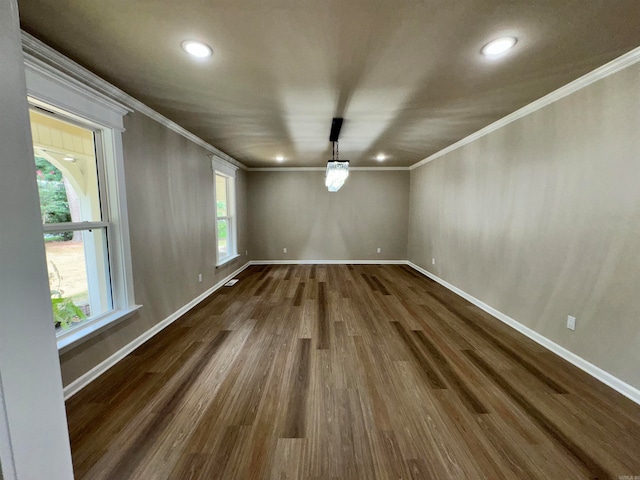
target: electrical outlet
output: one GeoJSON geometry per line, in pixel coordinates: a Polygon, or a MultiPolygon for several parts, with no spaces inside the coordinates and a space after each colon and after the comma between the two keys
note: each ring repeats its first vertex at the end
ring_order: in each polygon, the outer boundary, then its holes
{"type": "Polygon", "coordinates": [[[200,283],[202,282],[202,278],[203,278],[201,273],[199,273],[198,276],[198,282],[200,283]]]}
{"type": "Polygon", "coordinates": [[[435,265],[436,263],[436,259],[434,258],[432,258],[432,265],[435,265]]]}
{"type": "Polygon", "coordinates": [[[567,318],[567,328],[571,330],[575,330],[576,326],[576,318],[573,316],[569,315],[567,318]]]}
{"type": "Polygon", "coordinates": [[[285,253],[287,253],[287,248],[283,248],[283,253],[287,254],[285,253]]]}
{"type": "Polygon", "coordinates": [[[248,250],[246,250],[245,253],[246,256],[248,256],[248,250]]]}
{"type": "Polygon", "coordinates": [[[377,253],[381,253],[381,249],[379,246],[377,249],[377,253]]]}

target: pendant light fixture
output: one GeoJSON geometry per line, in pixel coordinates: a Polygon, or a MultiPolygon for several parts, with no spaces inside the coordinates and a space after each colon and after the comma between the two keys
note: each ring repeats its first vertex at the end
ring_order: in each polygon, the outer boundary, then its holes
{"type": "Polygon", "coordinates": [[[333,142],[333,160],[328,161],[326,170],[325,185],[328,189],[329,192],[337,192],[344,184],[349,175],[349,161],[339,161],[338,142],[337,142],[333,142]]]}
{"type": "Polygon", "coordinates": [[[344,184],[349,175],[349,161],[339,161],[339,152],[338,139],[343,120],[342,118],[333,118],[330,136],[330,140],[332,143],[332,160],[328,161],[326,170],[325,185],[328,189],[329,192],[337,192],[344,184]]]}

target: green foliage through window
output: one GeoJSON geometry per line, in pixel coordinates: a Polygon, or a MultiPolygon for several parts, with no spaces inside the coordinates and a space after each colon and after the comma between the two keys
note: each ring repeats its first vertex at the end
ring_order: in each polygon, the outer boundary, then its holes
{"type": "MultiPolygon", "coordinates": [[[[71,222],[71,217],[66,189],[63,179],[62,172],[44,158],[36,157],[37,179],[43,223],[54,223],[71,222]]],[[[60,240],[70,240],[72,236],[72,232],[62,234],[60,240]]]]}
{"type": "Polygon", "coordinates": [[[60,287],[62,278],[55,263],[50,261],[53,271],[49,275],[49,280],[51,295],[51,301],[55,327],[65,330],[74,324],[82,321],[87,318],[84,312],[73,302],[71,298],[63,297],[63,292],[60,287]],[[55,282],[57,284],[54,289],[55,282]]]}
{"type": "Polygon", "coordinates": [[[218,221],[218,240],[226,240],[227,238],[227,222],[223,220],[224,221],[218,221]]]}

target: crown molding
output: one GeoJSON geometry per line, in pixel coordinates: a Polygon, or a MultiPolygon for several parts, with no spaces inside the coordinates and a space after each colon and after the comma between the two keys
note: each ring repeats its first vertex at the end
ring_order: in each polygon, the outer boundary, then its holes
{"type": "Polygon", "coordinates": [[[629,52],[594,70],[558,89],[485,127],[449,146],[418,162],[409,167],[411,171],[466,145],[515,121],[526,116],[584,88],[595,82],[640,62],[640,46],[629,52]]]}
{"type": "MultiPolygon", "coordinates": [[[[247,171],[268,172],[307,172],[318,171],[325,172],[327,167],[257,167],[251,168],[251,167],[246,169],[247,171]]],[[[349,171],[406,171],[410,170],[410,167],[349,167],[349,171]]]]}
{"type": "Polygon", "coordinates": [[[145,115],[227,162],[239,168],[246,169],[246,166],[229,155],[223,152],[141,102],[42,42],[26,32],[21,31],[23,52],[25,57],[25,64],[32,69],[37,69],[40,73],[55,74],[57,79],[77,90],[81,88],[85,94],[102,103],[108,102],[111,106],[116,105],[128,112],[136,111],[145,115]],[[92,88],[93,92],[88,92],[87,87],[92,88]]]}

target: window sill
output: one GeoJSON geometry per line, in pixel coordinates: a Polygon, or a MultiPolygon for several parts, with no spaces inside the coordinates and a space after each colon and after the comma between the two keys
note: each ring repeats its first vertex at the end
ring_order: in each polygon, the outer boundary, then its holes
{"type": "Polygon", "coordinates": [[[125,309],[113,311],[92,320],[83,325],[62,334],[57,337],[57,347],[60,354],[61,354],[101,333],[108,327],[112,326],[129,317],[142,307],[142,305],[135,305],[125,309]]]}
{"type": "Polygon", "coordinates": [[[241,256],[240,254],[235,254],[235,255],[228,257],[216,264],[216,267],[221,267],[230,262],[241,256]]]}

